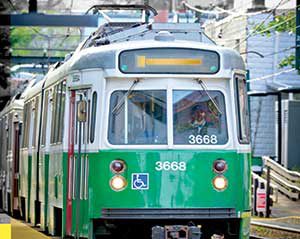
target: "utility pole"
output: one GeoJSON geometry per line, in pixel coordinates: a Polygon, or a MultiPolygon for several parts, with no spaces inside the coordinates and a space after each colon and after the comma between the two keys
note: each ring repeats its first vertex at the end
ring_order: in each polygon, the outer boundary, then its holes
{"type": "Polygon", "coordinates": [[[37,13],[37,0],[29,0],[29,13],[37,13]]]}
{"type": "Polygon", "coordinates": [[[298,74],[300,74],[300,0],[297,0],[296,3],[296,52],[295,56],[296,69],[298,70],[298,74]]]}

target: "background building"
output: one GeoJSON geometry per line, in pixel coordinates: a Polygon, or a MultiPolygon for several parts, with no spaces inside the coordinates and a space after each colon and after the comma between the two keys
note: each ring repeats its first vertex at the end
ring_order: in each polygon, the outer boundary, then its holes
{"type": "MultiPolygon", "coordinates": [[[[277,6],[280,1],[266,1],[244,0],[234,2],[235,9],[231,9],[238,14],[232,14],[221,20],[211,20],[205,24],[206,33],[218,44],[229,47],[234,48],[242,54],[245,60],[247,68],[250,74],[249,89],[252,91],[268,91],[275,85],[290,84],[288,85],[299,84],[300,77],[295,70],[288,70],[292,67],[279,68],[279,63],[287,56],[294,52],[295,40],[295,35],[287,32],[281,33],[272,31],[270,35],[268,36],[257,33],[252,33],[254,27],[264,21],[267,23],[272,20],[276,14],[282,14],[295,10],[295,1],[283,1],[283,4],[278,7],[274,14],[270,11],[260,11],[267,8],[277,6]],[[282,74],[275,74],[284,71],[282,74]]],[[[264,155],[276,156],[276,120],[275,107],[277,96],[267,96],[265,97],[251,97],[250,101],[251,115],[251,130],[253,153],[253,157],[260,157],[264,155]]],[[[295,94],[282,94],[283,99],[299,99],[299,95],[295,94]]]]}

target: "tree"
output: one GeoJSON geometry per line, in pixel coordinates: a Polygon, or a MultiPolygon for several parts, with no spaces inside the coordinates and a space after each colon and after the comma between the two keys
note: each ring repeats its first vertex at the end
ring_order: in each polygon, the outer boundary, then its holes
{"type": "MultiPolygon", "coordinates": [[[[271,36],[271,35],[274,31],[277,32],[287,32],[295,34],[296,32],[296,12],[292,11],[286,14],[282,15],[278,15],[274,17],[274,19],[267,24],[261,25],[259,24],[254,27],[255,32],[261,33],[262,35],[271,36]]],[[[295,54],[291,54],[283,59],[279,64],[279,67],[282,68],[287,66],[291,66],[295,69],[295,54]]]]}

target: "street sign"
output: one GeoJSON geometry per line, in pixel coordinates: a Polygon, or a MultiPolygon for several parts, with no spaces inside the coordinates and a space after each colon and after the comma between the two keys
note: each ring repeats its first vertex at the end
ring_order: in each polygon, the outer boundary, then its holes
{"type": "Polygon", "coordinates": [[[265,214],[266,212],[266,190],[265,188],[261,189],[263,188],[258,188],[256,194],[256,200],[257,198],[256,205],[256,210],[259,214],[261,212],[265,214]]]}

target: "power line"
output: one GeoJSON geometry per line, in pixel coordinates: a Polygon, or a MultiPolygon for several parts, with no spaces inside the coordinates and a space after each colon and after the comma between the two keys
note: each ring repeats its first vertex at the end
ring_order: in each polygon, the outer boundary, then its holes
{"type": "Polygon", "coordinates": [[[188,2],[183,1],[182,4],[189,9],[196,12],[207,14],[212,14],[217,15],[221,13],[221,12],[214,11],[208,10],[204,10],[194,7],[187,3],[188,2]]]}
{"type": "Polygon", "coordinates": [[[292,16],[294,17],[289,18],[284,21],[270,27],[263,30],[259,32],[257,32],[252,36],[264,33],[277,27],[284,24],[285,23],[296,18],[296,16],[292,16]]]}
{"type": "Polygon", "coordinates": [[[13,10],[16,11],[17,11],[17,10],[14,5],[11,1],[12,0],[6,0],[10,5],[13,10]]]}
{"type": "MultiPolygon", "coordinates": [[[[237,12],[224,9],[217,6],[214,7],[217,9],[219,9],[219,11],[230,14],[231,15],[236,15],[237,17],[242,16],[252,16],[257,15],[263,13],[267,13],[273,10],[274,9],[267,9],[259,11],[249,13],[240,11],[241,12],[237,12]]],[[[287,1],[283,1],[280,5],[286,4],[287,3],[291,1],[292,0],[285,0],[287,1]]]]}
{"type": "MultiPolygon", "coordinates": [[[[232,16],[228,16],[227,19],[230,18],[228,21],[224,22],[224,20],[219,21],[226,26],[221,26],[221,31],[223,31],[229,27],[231,22],[235,19],[242,16],[243,15],[234,15],[236,16],[230,15],[232,16]]],[[[272,29],[274,26],[274,28],[284,23],[280,23],[278,24],[273,26],[267,29],[266,30],[266,31],[272,29]]],[[[239,38],[235,38],[233,39],[223,39],[221,40],[228,41],[234,41],[238,39],[239,38]]],[[[277,16],[285,15],[286,13],[284,12],[276,15],[277,16]]],[[[253,35],[253,36],[258,34],[262,32],[260,32],[258,33],[253,35]]],[[[300,6],[300,5],[297,5],[299,6],[295,6],[298,7],[300,6]]],[[[268,11],[270,11],[269,9],[268,11]]],[[[262,10],[261,12],[263,12],[262,10]]],[[[289,20],[291,20],[290,18],[289,20]]]]}
{"type": "Polygon", "coordinates": [[[252,36],[257,30],[259,28],[264,25],[264,24],[272,15],[276,10],[283,2],[285,0],[281,0],[276,6],[270,13],[271,14],[267,14],[269,15],[262,21],[261,22],[257,28],[246,36],[246,38],[241,41],[236,45],[235,44],[234,48],[240,47],[239,46],[252,36]]]}
{"type": "Polygon", "coordinates": [[[256,78],[249,80],[246,81],[248,82],[253,82],[263,80],[276,76],[286,73],[294,71],[295,71],[297,70],[293,68],[291,69],[285,70],[272,74],[261,77],[256,78]]]}
{"type": "Polygon", "coordinates": [[[279,51],[275,52],[265,55],[263,56],[266,57],[275,55],[291,50],[292,49],[299,48],[300,46],[290,46],[292,47],[285,48],[279,51]]]}
{"type": "MultiPolygon", "coordinates": [[[[276,25],[275,25],[269,28],[262,30],[264,31],[258,32],[255,34],[251,36],[255,36],[263,33],[276,27],[281,24],[283,23],[281,23],[276,25]]],[[[229,39],[222,39],[219,41],[226,41],[226,42],[230,41],[234,41],[238,40],[238,36],[237,38],[229,39]]],[[[293,30],[295,30],[299,28],[300,28],[300,25],[293,28],[293,30]]],[[[294,48],[298,47],[300,46],[294,46],[294,48]]],[[[291,28],[290,30],[292,30],[291,28]]]]}

